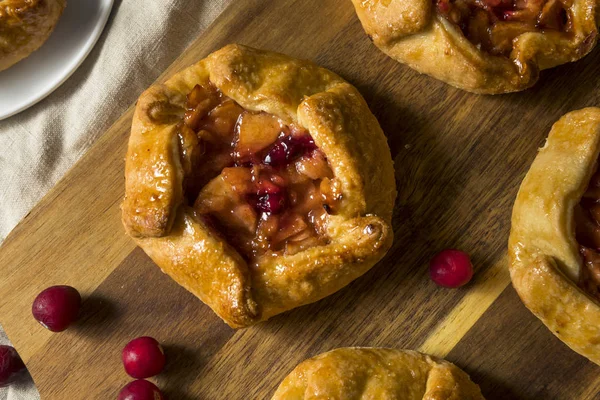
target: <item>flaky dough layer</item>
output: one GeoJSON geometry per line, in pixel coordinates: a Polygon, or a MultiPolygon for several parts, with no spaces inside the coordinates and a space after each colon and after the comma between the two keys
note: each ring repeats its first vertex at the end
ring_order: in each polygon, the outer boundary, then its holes
{"type": "Polygon", "coordinates": [[[66,0],[0,0],[0,71],[10,67],[19,61],[27,57],[41,46],[49,37],[57,23],[66,5],[66,0]]]}
{"type": "Polygon", "coordinates": [[[533,85],[538,79],[539,71],[580,59],[591,51],[597,42],[599,13],[597,0],[575,0],[570,8],[572,19],[572,33],[568,36],[553,32],[530,32],[522,34],[515,39],[513,50],[509,58],[493,56],[479,49],[466,38],[460,29],[438,13],[431,0],[352,0],[359,18],[366,32],[377,46],[392,58],[413,68],[458,88],[477,93],[496,94],[523,90],[533,85]]]}
{"type": "Polygon", "coordinates": [[[556,336],[574,350],[600,365],[600,305],[577,286],[583,264],[575,237],[574,210],[583,195],[596,168],[600,150],[600,108],[588,108],[566,114],[553,126],[546,143],[537,156],[521,185],[513,210],[509,243],[510,272],[513,285],[524,303],[556,336]]]}
{"type": "Polygon", "coordinates": [[[352,400],[380,399],[395,400],[484,400],[479,387],[471,381],[467,374],[451,363],[413,351],[378,348],[340,348],[317,356],[301,363],[286,377],[271,400],[298,400],[321,399],[352,400]]]}
{"type": "Polygon", "coordinates": [[[123,222],[128,233],[165,272],[207,304],[231,327],[245,327],[295,307],[316,301],[333,293],[364,273],[383,257],[392,244],[391,218],[396,192],[393,164],[386,139],[377,121],[356,89],[331,72],[307,61],[296,60],[283,55],[236,45],[229,45],[169,79],[166,83],[152,86],[139,99],[135,112],[126,160],[126,195],[123,205],[123,222]],[[182,186],[183,174],[179,153],[177,134],[185,110],[186,96],[196,84],[209,81],[247,110],[269,112],[289,123],[299,124],[310,132],[316,144],[325,154],[342,190],[343,197],[338,214],[331,216],[327,227],[330,244],[311,248],[292,255],[264,258],[257,267],[251,267],[223,240],[213,234],[184,202],[182,186]]]}

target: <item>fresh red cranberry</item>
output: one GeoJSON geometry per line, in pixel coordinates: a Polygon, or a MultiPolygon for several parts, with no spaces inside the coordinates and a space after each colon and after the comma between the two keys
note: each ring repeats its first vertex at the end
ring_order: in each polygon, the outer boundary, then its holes
{"type": "Polygon", "coordinates": [[[81,303],[81,297],[79,293],[74,287],[64,286],[53,286],[46,289],[39,294],[34,301],[32,308],[32,312],[34,317],[38,322],[51,331],[56,332],[64,331],[72,323],[76,320],[79,314],[81,303]]]}
{"type": "Polygon", "coordinates": [[[158,387],[152,383],[148,381],[139,379],[131,382],[123,388],[120,392],[118,396],[118,400],[165,400],[165,399],[158,387]]]}
{"type": "Polygon", "coordinates": [[[134,378],[139,379],[149,378],[158,374],[163,370],[166,361],[164,352],[158,341],[150,337],[139,337],[129,342],[124,348],[122,352],[122,359],[126,372],[134,378]]]}
{"type": "Polygon", "coordinates": [[[4,387],[15,381],[25,369],[25,365],[16,351],[12,346],[0,345],[0,387],[4,387]]]}
{"type": "Polygon", "coordinates": [[[275,193],[271,194],[267,193],[266,194],[258,195],[255,205],[255,207],[258,211],[273,214],[278,214],[284,209],[285,205],[285,200],[284,196],[280,193],[275,193]]]}
{"type": "Polygon", "coordinates": [[[248,198],[248,202],[254,207],[256,211],[263,213],[278,214],[282,212],[286,204],[286,197],[284,189],[270,181],[262,178],[258,183],[258,188],[256,194],[250,195],[248,198]]]}
{"type": "Polygon", "coordinates": [[[268,165],[273,165],[271,166],[277,167],[285,165],[287,160],[287,156],[288,146],[286,142],[280,139],[274,144],[264,158],[263,162],[268,165]]]}
{"type": "Polygon", "coordinates": [[[430,262],[430,277],[437,285],[449,288],[457,288],[464,285],[470,281],[473,275],[473,268],[468,254],[459,250],[449,249],[437,254],[430,262]]]}
{"type": "Polygon", "coordinates": [[[258,194],[278,194],[282,192],[282,188],[274,183],[267,179],[260,179],[257,186],[258,186],[258,194]]]}
{"type": "Polygon", "coordinates": [[[311,152],[317,148],[311,136],[307,134],[299,136],[294,136],[290,135],[279,138],[277,142],[273,145],[264,158],[263,162],[274,167],[280,167],[285,165],[297,158],[305,155],[311,152]]]}
{"type": "Polygon", "coordinates": [[[447,14],[450,10],[450,5],[449,0],[438,0],[437,5],[438,9],[444,14],[447,14]]]}

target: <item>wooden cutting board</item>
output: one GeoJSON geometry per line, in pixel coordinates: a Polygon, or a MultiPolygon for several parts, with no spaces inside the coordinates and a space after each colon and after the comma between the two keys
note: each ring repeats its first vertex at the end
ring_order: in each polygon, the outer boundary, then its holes
{"type": "Polygon", "coordinates": [[[120,351],[129,339],[150,334],[165,344],[169,361],[166,371],[156,379],[171,400],[212,399],[268,399],[285,375],[304,359],[333,348],[345,346],[381,346],[415,349],[448,358],[470,373],[488,399],[599,399],[600,369],[562,344],[522,305],[511,286],[507,270],[506,249],[512,204],[520,183],[554,121],[568,111],[600,103],[600,49],[580,62],[544,72],[538,86],[523,93],[491,97],[464,93],[393,62],[377,50],[363,33],[349,0],[238,0],[162,75],[161,80],[228,43],[236,42],[310,59],[340,74],[360,89],[386,132],[395,162],[399,193],[394,216],[395,244],[385,259],[364,276],[336,294],[246,330],[234,331],[219,320],[211,310],[168,278],[126,237],[121,225],[119,206],[124,192],[123,162],[132,114],[128,110],[9,236],[0,250],[0,321],[27,364],[44,400],[115,399],[120,388],[129,381],[121,366],[120,351]],[[51,334],[36,323],[31,315],[31,302],[39,291],[56,283],[76,286],[85,298],[82,320],[63,334],[51,334]],[[474,281],[462,290],[439,289],[428,278],[428,261],[437,251],[452,247],[471,253],[476,271],[474,281]]]}

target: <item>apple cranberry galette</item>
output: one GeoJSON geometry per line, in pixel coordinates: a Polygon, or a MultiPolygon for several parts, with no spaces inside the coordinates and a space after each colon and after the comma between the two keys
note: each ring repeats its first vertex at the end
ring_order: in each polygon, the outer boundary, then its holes
{"type": "Polygon", "coordinates": [[[510,271],[513,284],[524,303],[555,335],[575,351],[600,365],[600,173],[598,169],[598,160],[600,153],[600,108],[589,108],[567,114],[554,125],[544,146],[539,152],[522,184],[514,205],[509,243],[510,271]]]}
{"type": "Polygon", "coordinates": [[[176,75],[165,83],[150,87],[139,99],[134,117],[126,161],[126,195],[123,205],[123,222],[128,233],[167,274],[206,303],[232,327],[245,327],[292,308],[318,300],[338,290],[367,271],[386,253],[392,243],[391,215],[396,194],[393,165],[385,136],[364,100],[355,88],[331,72],[306,61],[300,61],[282,55],[231,44],[176,75]]]}
{"type": "Polygon", "coordinates": [[[19,61],[27,57],[41,46],[49,37],[57,23],[66,5],[66,0],[0,0],[0,71],[8,68],[19,61]]]}
{"type": "Polygon", "coordinates": [[[464,90],[479,93],[494,94],[518,91],[532,86],[538,79],[539,71],[580,59],[592,50],[597,41],[598,11],[598,0],[352,0],[364,28],[377,46],[391,57],[413,68],[464,90]]]}
{"type": "Polygon", "coordinates": [[[277,390],[272,400],[336,399],[341,400],[385,399],[390,400],[484,400],[479,387],[471,381],[467,374],[451,363],[412,351],[381,348],[340,348],[317,356],[301,363],[286,377],[277,390]]]}

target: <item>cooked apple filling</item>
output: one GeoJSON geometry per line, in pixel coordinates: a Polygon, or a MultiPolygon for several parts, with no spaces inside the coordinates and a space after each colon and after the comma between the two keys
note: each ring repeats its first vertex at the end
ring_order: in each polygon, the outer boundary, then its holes
{"type": "Polygon", "coordinates": [[[585,291],[596,298],[600,299],[600,171],[597,171],[590,181],[589,185],[580,202],[575,209],[576,237],[579,244],[584,266],[582,270],[581,276],[579,284],[585,291]]]}
{"type": "Polygon", "coordinates": [[[200,218],[239,252],[248,261],[270,254],[292,254],[307,248],[327,243],[326,225],[329,213],[333,214],[341,196],[334,183],[334,175],[323,152],[316,145],[307,130],[293,124],[288,125],[274,115],[246,110],[211,85],[196,85],[187,98],[187,109],[180,131],[181,156],[184,173],[184,191],[189,204],[193,206],[200,218]]]}
{"type": "Polygon", "coordinates": [[[527,32],[537,32],[552,31],[567,32],[571,30],[570,23],[571,19],[569,8],[574,0],[433,0],[439,12],[454,24],[458,25],[466,37],[477,47],[494,55],[503,56],[509,56],[513,48],[513,40],[518,36],[527,32]]]}

